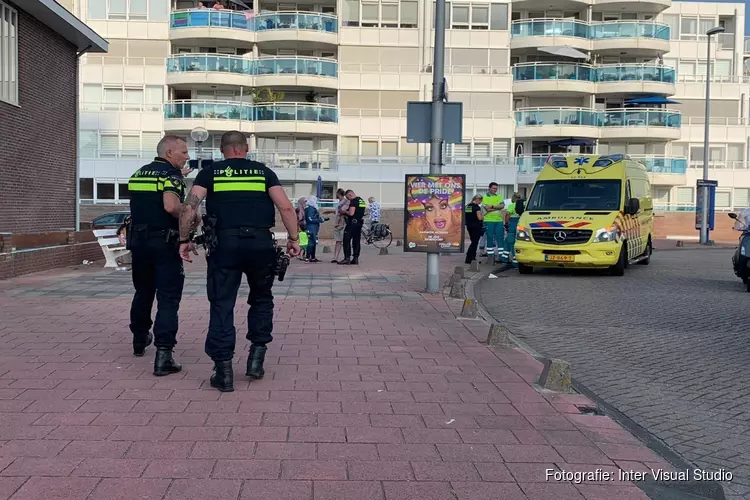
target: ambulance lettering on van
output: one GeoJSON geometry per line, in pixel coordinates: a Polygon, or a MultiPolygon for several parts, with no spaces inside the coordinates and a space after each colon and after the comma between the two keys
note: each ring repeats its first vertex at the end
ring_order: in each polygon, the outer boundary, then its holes
{"type": "Polygon", "coordinates": [[[653,210],[650,181],[645,166],[625,155],[556,156],[549,157],[536,181],[518,225],[515,247],[515,254],[521,274],[530,274],[535,267],[594,268],[608,269],[612,275],[621,276],[629,264],[648,264],[652,253],[653,210]]]}

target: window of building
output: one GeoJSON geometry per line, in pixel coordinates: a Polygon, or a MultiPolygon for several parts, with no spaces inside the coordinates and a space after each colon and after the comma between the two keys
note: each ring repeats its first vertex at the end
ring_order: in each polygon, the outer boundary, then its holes
{"type": "Polygon", "coordinates": [[[102,183],[96,182],[96,199],[103,200],[115,200],[115,183],[102,183]]]}
{"type": "Polygon", "coordinates": [[[746,188],[734,188],[734,207],[741,208],[747,208],[750,204],[750,189],[746,188]]]}
{"type": "Polygon", "coordinates": [[[153,21],[167,21],[169,13],[169,0],[88,0],[88,20],[130,20],[153,21]]]}
{"type": "Polygon", "coordinates": [[[677,14],[665,14],[663,17],[662,22],[668,25],[670,30],[670,37],[673,41],[679,39],[680,35],[680,16],[677,14]]]}
{"type": "Polygon", "coordinates": [[[361,145],[362,149],[361,156],[370,157],[374,157],[378,156],[378,141],[368,140],[363,140],[361,145]]]}
{"type": "Polygon", "coordinates": [[[381,143],[381,157],[394,158],[398,157],[398,150],[399,142],[395,140],[392,141],[384,140],[381,143]]]}
{"type": "Polygon", "coordinates": [[[343,22],[345,26],[353,26],[391,28],[416,28],[418,24],[418,2],[414,0],[392,0],[368,1],[360,3],[344,1],[343,22]]]}
{"type": "Polygon", "coordinates": [[[693,197],[694,189],[691,187],[676,187],[676,203],[689,204],[693,203],[693,197]]]}
{"type": "Polygon", "coordinates": [[[344,0],[343,3],[341,21],[343,26],[355,27],[360,25],[360,0],[344,0]]]}
{"type": "Polygon", "coordinates": [[[18,89],[18,18],[16,10],[12,8],[8,5],[0,1],[0,100],[13,104],[19,104],[18,89]]]}
{"type": "Polygon", "coordinates": [[[128,184],[126,183],[122,183],[118,184],[118,198],[121,200],[129,199],[129,193],[128,184]]]}
{"type": "MultiPolygon", "coordinates": [[[[492,30],[508,30],[508,4],[502,3],[481,4],[477,3],[457,3],[446,2],[446,28],[451,29],[492,30]]],[[[434,14],[435,4],[433,4],[433,27],[434,25],[434,14]]]]}
{"type": "Polygon", "coordinates": [[[91,178],[79,178],[79,195],[80,199],[90,200],[94,199],[94,180],[91,178]]]}
{"type": "Polygon", "coordinates": [[[723,191],[717,190],[715,194],[715,208],[731,208],[731,191],[723,191]]]}
{"type": "Polygon", "coordinates": [[[492,3],[490,7],[490,30],[508,30],[508,4],[496,3],[492,3]]]}
{"type": "Polygon", "coordinates": [[[78,156],[81,158],[95,158],[98,147],[98,132],[94,130],[81,130],[79,133],[79,147],[78,156]]]}

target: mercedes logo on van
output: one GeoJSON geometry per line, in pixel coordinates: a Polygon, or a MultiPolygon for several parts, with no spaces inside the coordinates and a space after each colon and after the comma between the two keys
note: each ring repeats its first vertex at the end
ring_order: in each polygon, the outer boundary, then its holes
{"type": "Polygon", "coordinates": [[[565,231],[558,231],[554,233],[553,237],[556,242],[560,243],[564,241],[565,241],[566,237],[567,236],[565,231]]]}

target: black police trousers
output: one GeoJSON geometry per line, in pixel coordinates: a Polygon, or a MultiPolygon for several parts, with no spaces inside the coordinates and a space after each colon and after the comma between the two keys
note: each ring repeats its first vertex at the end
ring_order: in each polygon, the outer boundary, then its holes
{"type": "Polygon", "coordinates": [[[344,258],[356,260],[359,258],[361,249],[361,235],[363,224],[361,220],[355,221],[347,221],[344,232],[343,245],[344,258]]]}
{"type": "Polygon", "coordinates": [[[234,326],[234,310],[241,280],[244,273],[250,289],[248,300],[249,308],[247,315],[248,331],[246,338],[254,344],[264,345],[272,341],[274,303],[272,291],[276,254],[271,234],[268,230],[252,230],[244,234],[236,234],[238,231],[218,231],[218,247],[213,250],[207,258],[208,269],[207,276],[207,294],[210,305],[210,315],[208,332],[205,344],[205,352],[215,362],[232,360],[234,354],[236,341],[236,330],[234,326]]]}
{"type": "Polygon", "coordinates": [[[178,327],[178,312],[184,285],[184,274],[183,265],[176,243],[166,243],[164,236],[133,236],[130,246],[132,258],[132,279],[135,290],[130,313],[130,328],[135,340],[146,340],[150,329],[153,324],[154,346],[170,348],[175,346],[178,327]],[[151,315],[154,299],[158,300],[155,320],[152,324],[151,315]]]}
{"type": "Polygon", "coordinates": [[[465,264],[469,264],[473,261],[476,260],[476,256],[479,242],[483,234],[483,229],[482,225],[474,225],[470,226],[466,226],[470,237],[470,244],[468,248],[465,260],[465,264]]]}

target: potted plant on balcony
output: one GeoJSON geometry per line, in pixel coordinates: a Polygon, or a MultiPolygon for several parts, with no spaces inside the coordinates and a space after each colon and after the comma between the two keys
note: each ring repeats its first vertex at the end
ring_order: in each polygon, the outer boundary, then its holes
{"type": "Polygon", "coordinates": [[[258,103],[272,103],[274,104],[283,100],[285,96],[285,93],[281,91],[275,92],[270,88],[267,87],[259,90],[253,90],[253,102],[257,104],[258,103]]]}

